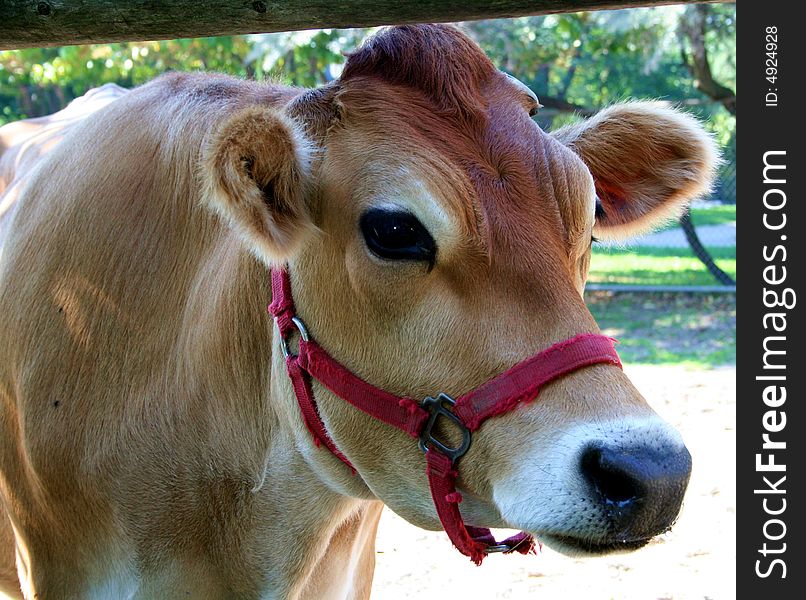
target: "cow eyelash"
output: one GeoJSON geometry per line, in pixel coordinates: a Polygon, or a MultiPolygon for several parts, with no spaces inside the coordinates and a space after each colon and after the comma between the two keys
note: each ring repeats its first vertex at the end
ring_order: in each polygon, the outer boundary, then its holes
{"type": "Polygon", "coordinates": [[[596,244],[600,242],[600,240],[594,236],[591,236],[591,242],[592,244],[596,244]]]}

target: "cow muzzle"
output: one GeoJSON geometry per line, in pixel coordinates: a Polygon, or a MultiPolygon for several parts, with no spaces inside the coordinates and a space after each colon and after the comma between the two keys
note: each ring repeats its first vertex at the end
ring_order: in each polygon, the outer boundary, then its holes
{"type": "Polygon", "coordinates": [[[536,534],[549,546],[571,555],[594,555],[634,550],[648,543],[652,538],[669,530],[678,517],[691,473],[691,457],[677,432],[656,415],[575,425],[550,441],[542,440],[527,450],[527,468],[516,467],[495,486],[493,497],[502,515],[508,523],[536,534]],[[565,499],[560,503],[545,500],[558,497],[565,499]],[[558,455],[558,449],[563,449],[561,459],[558,455]]]}
{"type": "Polygon", "coordinates": [[[642,543],[670,528],[679,512],[691,472],[691,456],[685,447],[674,449],[659,449],[648,446],[624,446],[592,445],[583,452],[579,467],[590,488],[590,494],[599,505],[606,517],[609,529],[616,544],[642,543]]]}

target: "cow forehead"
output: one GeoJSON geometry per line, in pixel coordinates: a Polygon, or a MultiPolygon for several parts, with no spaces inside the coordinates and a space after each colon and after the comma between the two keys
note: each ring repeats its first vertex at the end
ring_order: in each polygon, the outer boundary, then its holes
{"type": "Polygon", "coordinates": [[[470,120],[436,111],[417,91],[376,82],[358,94],[349,91],[340,96],[345,108],[346,121],[336,153],[352,154],[354,159],[348,168],[357,180],[351,187],[359,188],[365,202],[400,205],[409,202],[417,203],[427,214],[449,216],[459,229],[457,233],[478,238],[484,247],[521,245],[529,235],[539,231],[542,238],[554,237],[563,241],[568,216],[583,228],[593,225],[594,189],[589,171],[575,153],[541,130],[528,115],[529,96],[502,73],[500,84],[485,89],[485,110],[483,117],[470,120]]]}

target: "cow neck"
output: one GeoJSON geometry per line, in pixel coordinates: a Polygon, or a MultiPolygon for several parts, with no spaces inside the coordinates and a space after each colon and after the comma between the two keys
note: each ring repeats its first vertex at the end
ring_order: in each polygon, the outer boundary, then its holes
{"type": "Polygon", "coordinates": [[[479,566],[487,554],[495,552],[526,554],[535,550],[535,540],[531,535],[521,532],[501,542],[495,540],[489,529],[469,526],[464,523],[458,507],[463,498],[456,488],[458,461],[470,447],[472,435],[487,419],[507,412],[536,398],[543,386],[574,371],[596,364],[607,364],[622,368],[612,338],[587,332],[553,345],[455,399],[443,392],[419,402],[411,397],[394,395],[363,380],[332,357],[312,337],[296,313],[288,270],[274,267],[271,271],[272,300],[268,308],[279,331],[285,364],[305,424],[317,447],[324,446],[356,474],[356,469],[331,438],[319,414],[312,387],[314,379],[349,404],[418,440],[420,447],[425,453],[425,468],[437,514],[453,545],[479,566]],[[461,432],[462,442],[457,446],[450,446],[434,436],[434,426],[441,416],[461,432]],[[295,334],[299,335],[299,349],[295,355],[290,350],[288,341],[295,334]]]}

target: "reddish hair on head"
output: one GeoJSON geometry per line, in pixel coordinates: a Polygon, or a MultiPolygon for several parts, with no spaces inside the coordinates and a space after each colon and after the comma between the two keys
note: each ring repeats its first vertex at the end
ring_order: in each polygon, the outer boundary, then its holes
{"type": "Polygon", "coordinates": [[[485,109],[480,89],[496,70],[493,64],[476,43],[454,26],[436,24],[401,26],[385,29],[370,38],[358,49],[350,54],[341,77],[342,82],[361,77],[377,78],[390,83],[420,90],[432,101],[440,112],[470,116],[479,116],[485,109]]]}

